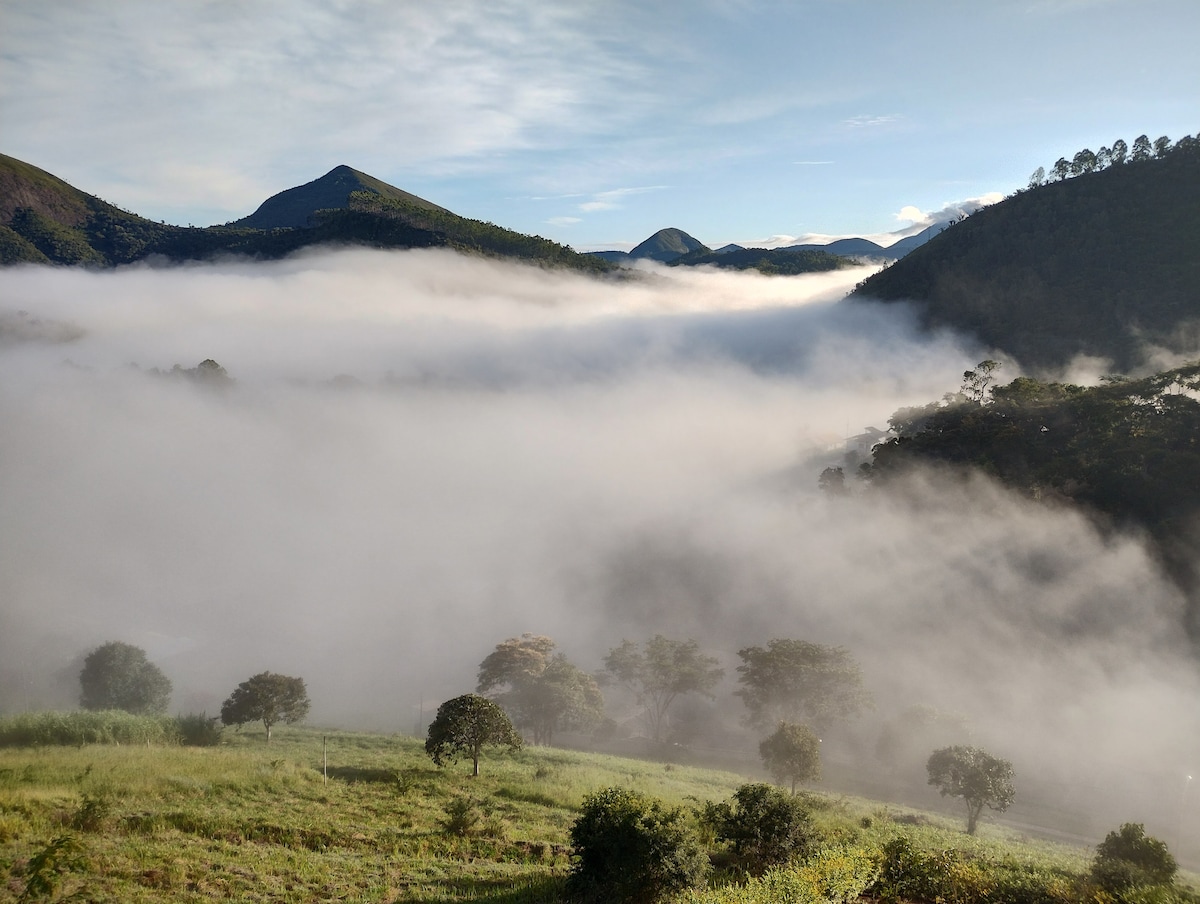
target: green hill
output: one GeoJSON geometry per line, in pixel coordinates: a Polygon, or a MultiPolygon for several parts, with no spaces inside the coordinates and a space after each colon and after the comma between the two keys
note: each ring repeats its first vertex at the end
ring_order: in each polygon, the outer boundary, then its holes
{"type": "Polygon", "coordinates": [[[1079,354],[1110,359],[1118,371],[1137,367],[1147,342],[1180,352],[1195,346],[1186,335],[1190,324],[1200,317],[1200,140],[1182,139],[1169,151],[1033,187],[961,220],[889,267],[863,282],[852,297],[916,303],[929,327],[947,326],[975,335],[983,344],[1011,355],[1026,367],[1060,367],[1079,354]]]}
{"type": "Polygon", "coordinates": [[[793,275],[842,269],[855,266],[855,262],[846,257],[820,250],[766,249],[757,248],[740,248],[725,252],[714,252],[704,249],[691,252],[670,262],[670,266],[695,266],[706,265],[720,268],[741,270],[754,269],[766,275],[793,275]]]}
{"type": "Polygon", "coordinates": [[[664,263],[671,262],[682,256],[695,251],[709,252],[708,248],[692,236],[677,228],[665,228],[657,232],[629,251],[629,257],[633,259],[649,259],[664,263]]]}
{"type": "MultiPolygon", "coordinates": [[[[267,745],[262,730],[227,731],[217,747],[196,748],[144,743],[9,747],[0,749],[0,861],[7,867],[1,899],[148,902],[220,900],[298,902],[334,900],[409,902],[493,901],[497,904],[545,904],[578,899],[565,888],[572,862],[571,831],[586,796],[611,787],[635,790],[683,810],[682,832],[697,833],[707,805],[728,801],[744,777],[685,766],[535,746],[509,755],[486,754],[480,776],[472,779],[468,763],[435,769],[417,738],[283,727],[267,745]]],[[[838,795],[800,793],[807,841],[799,857],[762,884],[734,868],[737,850],[708,836],[705,845],[714,867],[709,884],[682,897],[693,904],[784,900],[812,904],[865,900],[1084,904],[1101,899],[1087,875],[1091,851],[1031,840],[1000,826],[987,825],[978,837],[964,834],[961,815],[948,819],[838,795]]],[[[64,723],[61,713],[33,713],[0,721],[0,736],[8,723],[64,723]]],[[[1184,888],[1167,886],[1133,900],[1176,901],[1184,888]]]]}
{"type": "Polygon", "coordinates": [[[268,199],[252,214],[227,225],[254,229],[301,228],[312,225],[313,214],[323,210],[348,208],[351,194],[361,192],[376,194],[383,198],[406,202],[418,207],[449,213],[439,206],[342,164],[315,181],[280,192],[268,199]]]}
{"type": "Polygon", "coordinates": [[[174,261],[202,260],[231,254],[265,260],[279,258],[304,247],[323,245],[402,249],[436,247],[594,273],[607,272],[612,265],[541,237],[525,235],[493,224],[460,217],[441,207],[343,165],[315,181],[271,197],[251,216],[227,225],[202,228],[173,226],[154,222],[122,210],[22,161],[0,155],[0,264],[33,263],[109,266],[131,263],[155,255],[174,261]]]}

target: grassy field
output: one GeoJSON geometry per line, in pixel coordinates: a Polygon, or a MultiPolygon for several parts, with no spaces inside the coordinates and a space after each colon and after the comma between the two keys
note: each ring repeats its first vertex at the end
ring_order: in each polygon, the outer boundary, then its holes
{"type": "MultiPolygon", "coordinates": [[[[293,902],[334,901],[419,902],[456,901],[533,902],[562,900],[569,860],[568,833],[585,795],[610,785],[634,789],[686,807],[727,799],[746,778],[731,773],[547,748],[484,757],[481,777],[471,779],[469,762],[437,770],[426,757],[420,741],[406,737],[277,728],[269,747],[262,731],[227,732],[219,747],[203,748],[138,744],[0,749],[0,901],[66,899],[123,902],[235,900],[293,902]],[[329,752],[326,779],[323,743],[329,752]]],[[[1029,901],[1075,901],[1092,852],[1025,840],[988,825],[976,839],[963,835],[960,825],[855,799],[813,795],[813,815],[829,844],[879,852],[897,837],[908,838],[915,850],[938,852],[952,881],[962,884],[964,903],[986,885],[968,871],[1009,869],[1044,885],[1047,876],[1062,884],[1062,896],[1028,895],[1029,901]]]]}

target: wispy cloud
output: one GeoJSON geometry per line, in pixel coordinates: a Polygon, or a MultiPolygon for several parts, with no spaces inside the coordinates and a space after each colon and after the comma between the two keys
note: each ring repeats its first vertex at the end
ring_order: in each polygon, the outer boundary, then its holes
{"type": "Polygon", "coordinates": [[[548,219],[546,222],[551,225],[563,227],[574,225],[582,221],[581,218],[566,216],[559,216],[548,219]]]}
{"type": "Polygon", "coordinates": [[[896,220],[924,228],[935,223],[968,215],[983,207],[996,203],[1004,198],[1000,192],[991,192],[981,196],[957,201],[947,202],[938,210],[924,211],[913,205],[905,206],[893,216],[896,220]]]}
{"type": "Polygon", "coordinates": [[[793,165],[802,166],[819,166],[830,165],[835,161],[829,160],[801,160],[797,161],[793,161],[793,165]]]}
{"type": "Polygon", "coordinates": [[[859,115],[851,117],[842,121],[843,124],[852,128],[865,128],[886,125],[899,121],[901,118],[898,114],[875,115],[872,114],[868,115],[859,115]]]}
{"type": "Polygon", "coordinates": [[[616,189],[595,193],[590,200],[579,205],[580,210],[589,213],[593,212],[616,209],[620,207],[623,200],[629,197],[663,190],[667,186],[659,185],[653,186],[629,187],[616,189]]]}

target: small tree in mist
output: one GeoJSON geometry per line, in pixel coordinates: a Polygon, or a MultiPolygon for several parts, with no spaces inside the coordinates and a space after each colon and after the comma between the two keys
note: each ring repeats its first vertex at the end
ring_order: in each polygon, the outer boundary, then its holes
{"type": "Polygon", "coordinates": [[[639,704],[643,706],[651,738],[661,743],[664,724],[670,705],[682,694],[697,693],[712,697],[711,691],[725,674],[714,657],[703,654],[695,640],[673,640],[657,634],[642,646],[626,640],[608,653],[604,660],[605,671],[634,693],[639,704]]]}
{"type": "Polygon", "coordinates": [[[998,812],[1004,812],[1014,800],[1013,769],[1011,762],[994,757],[979,747],[957,745],[935,750],[927,762],[928,784],[936,786],[941,795],[962,798],[967,808],[967,833],[974,835],[984,806],[998,812]]]}
{"type": "Polygon", "coordinates": [[[80,706],[88,710],[116,709],[139,715],[156,715],[166,713],[173,685],[161,670],[147,659],[146,654],[141,648],[121,642],[109,642],[93,650],[86,658],[79,678],[81,686],[80,706]]]}
{"type": "Polygon", "coordinates": [[[764,766],[777,784],[790,784],[791,794],[795,795],[797,783],[818,779],[821,773],[820,740],[807,725],[780,721],[775,732],[760,743],[759,750],[764,766]]]}
{"type": "Polygon", "coordinates": [[[506,746],[513,751],[522,748],[523,740],[502,708],[494,702],[477,694],[465,694],[442,703],[428,729],[425,751],[436,765],[443,766],[447,761],[456,762],[460,756],[470,756],[473,764],[473,776],[479,776],[479,759],[484,746],[506,746]]]}
{"type": "Polygon", "coordinates": [[[262,672],[241,683],[222,705],[220,718],[223,724],[240,726],[249,722],[262,721],[270,742],[272,726],[279,723],[294,724],[303,720],[309,712],[310,702],[303,679],[267,672],[262,672]]]}
{"type": "Polygon", "coordinates": [[[873,705],[870,696],[864,687],[860,668],[848,650],[795,639],[776,638],[769,641],[766,647],[752,646],[738,651],[743,663],[737,670],[741,687],[736,693],[748,707],[747,723],[764,730],[782,720],[794,722],[806,721],[823,728],[836,720],[850,717],[873,705]]]}
{"type": "Polygon", "coordinates": [[[476,690],[483,695],[492,691],[492,698],[509,713],[517,725],[532,732],[534,744],[551,744],[556,730],[584,730],[603,719],[603,697],[595,680],[569,662],[563,654],[554,652],[555,642],[547,636],[526,634],[518,638],[508,638],[481,662],[476,690]]]}

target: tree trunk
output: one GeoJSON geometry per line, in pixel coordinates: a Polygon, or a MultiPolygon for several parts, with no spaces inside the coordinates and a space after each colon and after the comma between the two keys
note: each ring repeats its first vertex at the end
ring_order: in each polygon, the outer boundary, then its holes
{"type": "Polygon", "coordinates": [[[976,831],[979,817],[983,807],[982,803],[977,804],[968,802],[968,816],[967,831],[969,835],[974,835],[976,831]]]}
{"type": "Polygon", "coordinates": [[[269,722],[265,722],[266,731],[267,735],[267,743],[270,743],[271,739],[271,732],[272,724],[269,722]]]}

